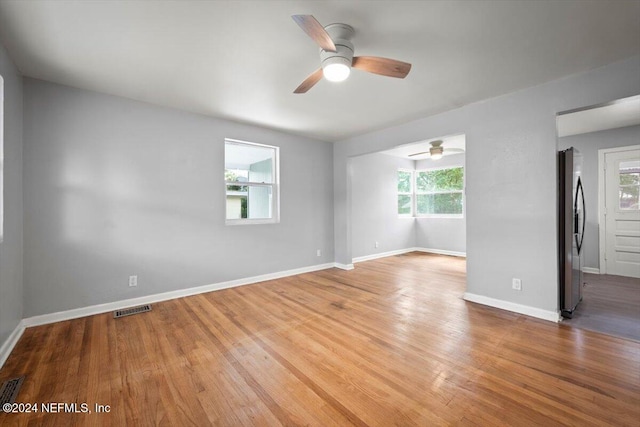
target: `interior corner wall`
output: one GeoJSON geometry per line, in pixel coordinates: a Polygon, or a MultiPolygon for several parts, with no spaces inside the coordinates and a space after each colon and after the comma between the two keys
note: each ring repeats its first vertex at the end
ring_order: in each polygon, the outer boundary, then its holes
{"type": "MultiPolygon", "coordinates": [[[[463,218],[433,218],[417,217],[415,226],[417,246],[424,249],[429,249],[460,253],[466,253],[466,197],[463,206],[463,218]]],[[[416,161],[416,170],[448,167],[465,166],[465,153],[445,156],[438,160],[427,159],[416,161]]],[[[466,180],[466,170],[465,172],[465,182],[466,180]]]]}
{"type": "Polygon", "coordinates": [[[587,212],[584,238],[585,260],[585,267],[599,269],[599,224],[598,187],[599,183],[598,154],[599,149],[622,147],[640,144],[640,125],[564,137],[558,139],[558,149],[562,150],[572,147],[577,148],[583,157],[582,177],[585,201],[585,207],[587,212]]]}
{"type": "Polygon", "coordinates": [[[88,91],[27,78],[24,82],[24,229],[24,316],[28,317],[188,288],[329,263],[333,263],[333,147],[330,143],[88,91]],[[225,226],[224,145],[225,137],[280,147],[280,224],[225,226]],[[129,275],[138,275],[138,287],[128,287],[129,275]]]}
{"type": "Polygon", "coordinates": [[[397,169],[408,169],[413,170],[415,161],[380,153],[373,153],[351,159],[351,176],[352,196],[351,205],[353,254],[354,258],[416,247],[414,224],[414,218],[402,218],[397,215],[397,169]],[[379,242],[379,247],[375,248],[375,242],[379,242]]]}
{"type": "Polygon", "coordinates": [[[0,349],[4,345],[23,317],[23,179],[22,156],[23,134],[23,82],[21,74],[12,62],[5,49],[0,44],[0,74],[3,79],[4,90],[3,145],[4,149],[3,180],[3,194],[4,218],[3,237],[0,243],[0,349]]]}
{"type": "Polygon", "coordinates": [[[640,94],[640,55],[606,66],[526,89],[397,126],[340,141],[334,144],[334,216],[336,260],[341,263],[350,262],[353,249],[349,240],[351,227],[349,179],[347,166],[349,157],[384,150],[403,144],[462,133],[466,135],[467,230],[467,292],[481,297],[553,312],[558,310],[557,213],[557,151],[556,113],[640,94]],[[522,291],[511,290],[511,281],[514,277],[522,279],[522,291]]]}

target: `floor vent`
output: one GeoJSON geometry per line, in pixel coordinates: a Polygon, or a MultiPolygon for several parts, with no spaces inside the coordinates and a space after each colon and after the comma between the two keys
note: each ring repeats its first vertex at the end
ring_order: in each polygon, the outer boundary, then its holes
{"type": "Polygon", "coordinates": [[[3,383],[0,389],[0,412],[3,412],[2,408],[3,408],[5,404],[13,404],[16,399],[21,386],[24,382],[25,376],[20,377],[12,379],[7,381],[3,383]]]}
{"type": "Polygon", "coordinates": [[[135,314],[151,311],[151,307],[150,303],[145,305],[128,308],[114,311],[114,318],[118,318],[135,314]]]}

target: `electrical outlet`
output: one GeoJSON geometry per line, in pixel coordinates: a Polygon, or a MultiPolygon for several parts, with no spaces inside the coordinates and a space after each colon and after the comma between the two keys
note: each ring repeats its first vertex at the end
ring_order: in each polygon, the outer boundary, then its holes
{"type": "Polygon", "coordinates": [[[138,279],[137,275],[132,275],[134,276],[129,276],[129,287],[136,287],[138,283],[138,279]]]}
{"type": "Polygon", "coordinates": [[[317,249],[317,256],[319,257],[323,256],[322,255],[321,249],[317,249]]]}
{"type": "Polygon", "coordinates": [[[521,291],[522,287],[521,279],[515,278],[513,278],[512,281],[512,289],[516,290],[521,291]]]}
{"type": "Polygon", "coordinates": [[[375,243],[375,248],[378,248],[379,247],[379,243],[377,240],[375,243]]]}

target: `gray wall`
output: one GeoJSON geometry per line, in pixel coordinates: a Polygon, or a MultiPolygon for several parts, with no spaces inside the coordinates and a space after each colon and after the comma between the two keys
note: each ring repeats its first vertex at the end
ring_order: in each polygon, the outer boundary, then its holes
{"type": "Polygon", "coordinates": [[[585,252],[585,266],[599,269],[599,235],[598,212],[598,149],[621,147],[633,145],[640,145],[640,126],[627,127],[559,138],[558,143],[559,150],[575,147],[579,150],[583,157],[583,170],[582,177],[585,196],[585,204],[587,215],[587,220],[585,228],[584,246],[585,252]]]}
{"type": "Polygon", "coordinates": [[[31,79],[25,79],[24,191],[25,221],[24,252],[25,274],[24,281],[25,317],[313,265],[333,262],[332,144],[264,129],[31,79]],[[224,176],[224,137],[280,146],[281,223],[266,225],[225,226],[224,176]],[[128,288],[128,275],[138,275],[138,288],[128,288]],[[316,249],[322,249],[322,257],[316,257],[316,249]]]}
{"type": "Polygon", "coordinates": [[[556,166],[557,137],[555,117],[558,112],[626,97],[640,93],[640,56],[634,57],[596,69],[408,123],[348,139],[334,144],[334,200],[335,211],[334,230],[336,262],[349,263],[352,255],[351,232],[351,190],[347,168],[349,157],[385,150],[399,145],[463,132],[466,136],[467,232],[467,291],[473,294],[556,312],[558,305],[556,166]],[[511,290],[511,281],[514,277],[522,279],[522,291],[511,290]]]}
{"type": "MultiPolygon", "coordinates": [[[[416,218],[416,238],[417,246],[424,248],[466,253],[466,197],[463,206],[463,212],[464,218],[416,218]]],[[[425,169],[459,166],[465,167],[465,154],[457,154],[444,157],[436,161],[429,159],[421,160],[416,162],[416,170],[425,169]]]]}
{"type": "Polygon", "coordinates": [[[414,247],[416,246],[414,218],[399,218],[397,211],[397,172],[399,168],[414,169],[415,162],[411,160],[389,155],[377,153],[353,158],[351,162],[351,173],[353,194],[352,201],[353,247],[353,257],[359,257],[414,247]],[[379,242],[379,247],[375,248],[375,241],[379,242]]]}
{"type": "Polygon", "coordinates": [[[4,217],[4,234],[0,247],[0,348],[4,343],[23,317],[23,266],[22,262],[23,246],[23,197],[22,182],[23,106],[23,86],[22,77],[10,59],[4,48],[0,44],[0,74],[4,81],[4,173],[3,177],[4,217]]]}

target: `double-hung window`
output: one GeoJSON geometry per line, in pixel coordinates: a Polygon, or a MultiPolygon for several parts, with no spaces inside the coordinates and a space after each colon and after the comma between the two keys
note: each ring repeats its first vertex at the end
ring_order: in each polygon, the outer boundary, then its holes
{"type": "Polygon", "coordinates": [[[447,168],[415,171],[415,193],[416,215],[419,216],[442,217],[463,217],[464,181],[464,167],[453,167],[447,168]]]}
{"type": "Polygon", "coordinates": [[[239,224],[254,224],[275,223],[279,222],[279,190],[278,186],[279,178],[279,151],[278,147],[229,139],[225,139],[225,171],[224,175],[226,202],[226,224],[230,225],[239,224]]]}

